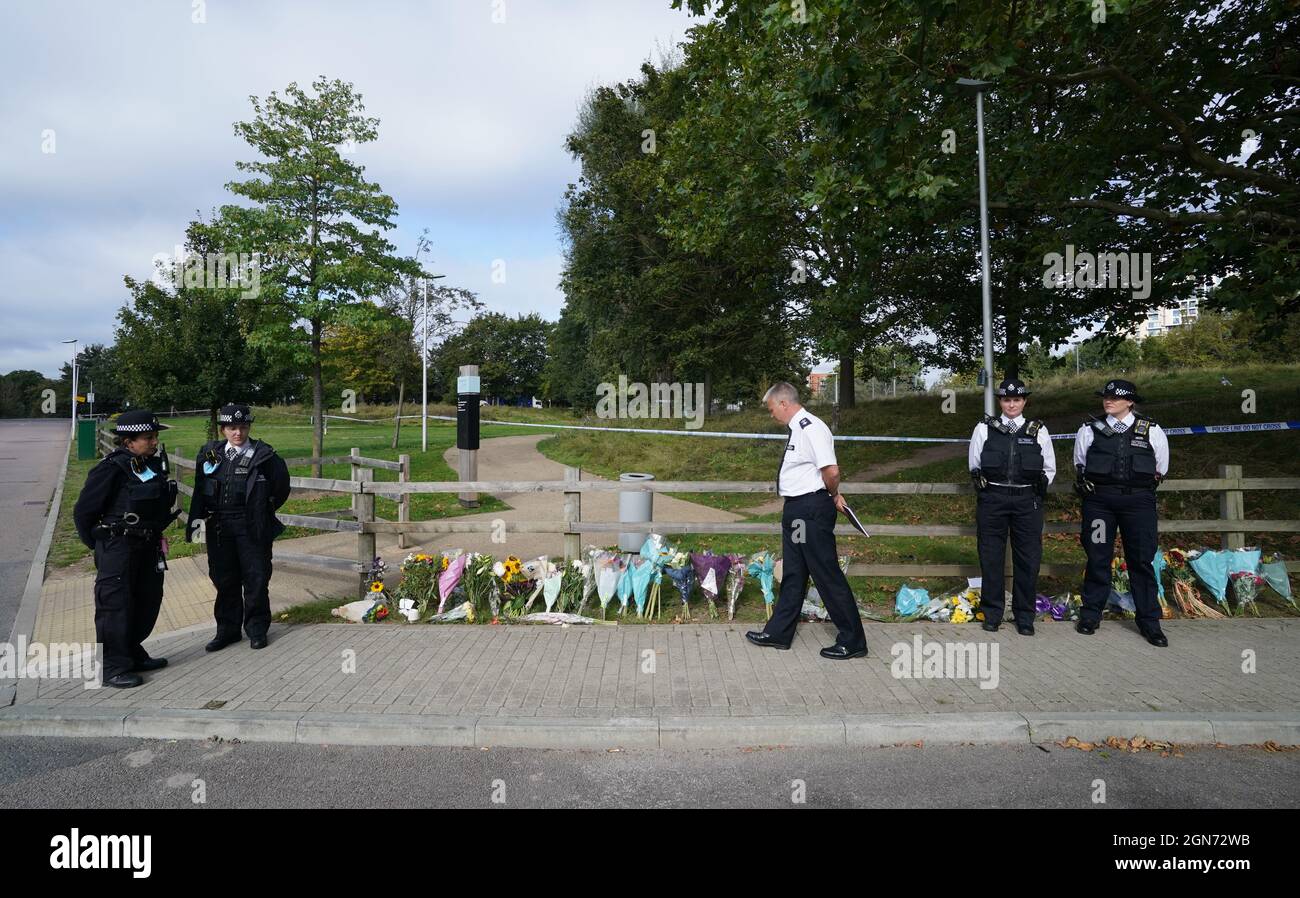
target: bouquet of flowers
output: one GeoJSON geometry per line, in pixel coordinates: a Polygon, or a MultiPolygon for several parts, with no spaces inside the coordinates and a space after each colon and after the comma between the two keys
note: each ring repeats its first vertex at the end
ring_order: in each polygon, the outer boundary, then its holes
{"type": "Polygon", "coordinates": [[[718,616],[716,600],[723,590],[724,583],[731,566],[731,558],[726,555],[716,555],[707,550],[703,553],[691,553],[691,563],[701,589],[707,600],[709,617],[715,620],[718,616]]]}
{"type": "Polygon", "coordinates": [[[630,557],[622,563],[622,568],[616,586],[616,594],[620,603],[620,614],[624,616],[627,614],[629,600],[632,598],[632,582],[631,577],[632,561],[630,557]]]}
{"type": "Polygon", "coordinates": [[[605,620],[607,605],[616,593],[619,578],[622,571],[622,557],[616,553],[602,551],[595,554],[592,559],[592,565],[595,571],[596,588],[601,610],[601,619],[605,620]]]}
{"type": "Polygon", "coordinates": [[[463,574],[462,582],[466,598],[475,610],[476,616],[496,620],[498,615],[498,609],[493,601],[495,594],[493,587],[494,569],[494,559],[489,555],[478,553],[472,553],[468,557],[463,574]]]}
{"type": "Polygon", "coordinates": [[[1277,553],[1273,553],[1261,559],[1261,572],[1267,584],[1295,609],[1297,606],[1290,585],[1285,560],[1277,553]]]}
{"type": "Polygon", "coordinates": [[[447,567],[442,571],[438,578],[439,597],[438,614],[441,615],[452,592],[460,582],[469,559],[468,555],[456,550],[456,554],[448,557],[447,567]]]}
{"type": "Polygon", "coordinates": [[[1183,616],[1190,618],[1224,619],[1224,614],[1200,600],[1196,583],[1197,576],[1188,563],[1192,555],[1180,548],[1173,548],[1164,554],[1164,566],[1171,574],[1174,600],[1183,616]]]}
{"type": "Polygon", "coordinates": [[[583,565],[580,569],[582,576],[582,593],[576,612],[581,615],[590,599],[596,591],[596,578],[595,557],[600,554],[600,550],[593,546],[588,546],[585,553],[583,565]]]}
{"type": "Polygon", "coordinates": [[[651,583],[656,572],[657,567],[652,560],[634,557],[630,558],[629,565],[628,578],[630,582],[632,597],[635,603],[639,617],[644,616],[646,603],[649,596],[651,583]]]}
{"type": "MultiPolygon", "coordinates": [[[[546,556],[542,556],[537,559],[524,563],[524,571],[534,583],[533,589],[523,607],[523,613],[527,614],[533,602],[541,594],[547,589],[545,581],[559,573],[555,566],[546,556]]],[[[553,603],[558,593],[559,582],[558,578],[551,588],[550,601],[553,603]]]]}
{"type": "Polygon", "coordinates": [[[391,611],[391,599],[386,590],[384,579],[386,572],[386,565],[381,558],[377,556],[373,560],[369,569],[366,573],[366,597],[374,603],[363,617],[363,622],[375,622],[387,618],[391,611]]]}
{"type": "Polygon", "coordinates": [[[471,624],[475,622],[475,617],[473,605],[469,601],[465,601],[454,608],[444,613],[438,613],[429,620],[430,623],[445,623],[459,620],[463,620],[471,624]]]}
{"type": "Polygon", "coordinates": [[[744,588],[746,569],[746,562],[742,555],[732,553],[727,556],[730,574],[726,586],[728,601],[728,621],[733,620],[738,599],[744,588]]]}
{"type": "Polygon", "coordinates": [[[519,616],[532,587],[531,582],[525,571],[523,562],[516,556],[510,555],[502,561],[496,562],[493,566],[494,579],[493,584],[500,610],[510,616],[519,616]]]}
{"type": "Polygon", "coordinates": [[[1049,597],[1041,594],[1036,597],[1035,612],[1042,619],[1049,617],[1056,621],[1077,620],[1082,603],[1080,596],[1065,593],[1053,597],[1049,597]]]}
{"type": "Polygon", "coordinates": [[[1131,586],[1126,561],[1117,556],[1112,559],[1111,586],[1114,591],[1123,594],[1131,593],[1131,586]]]}
{"type": "Polygon", "coordinates": [[[1247,607],[1258,617],[1258,611],[1256,604],[1259,588],[1266,583],[1263,577],[1251,571],[1239,571],[1231,574],[1230,578],[1237,601],[1237,613],[1242,615],[1247,607]]]}
{"type": "Polygon", "coordinates": [[[695,573],[690,561],[689,555],[683,551],[677,551],[665,565],[663,570],[678,591],[683,605],[683,616],[685,620],[691,620],[689,609],[689,596],[695,584],[695,573]]]}
{"type": "Polygon", "coordinates": [[[661,615],[661,589],[664,567],[676,553],[660,534],[651,533],[641,547],[640,556],[654,566],[646,609],[646,617],[657,617],[661,615]]]}
{"type": "Polygon", "coordinates": [[[575,614],[580,612],[580,606],[584,599],[585,584],[589,578],[585,570],[589,565],[581,559],[574,558],[565,568],[562,579],[557,603],[559,612],[575,614]]]}
{"type": "Polygon", "coordinates": [[[399,598],[413,603],[413,608],[418,612],[418,616],[423,617],[437,596],[437,579],[440,572],[445,569],[447,562],[445,556],[413,553],[407,555],[399,567],[402,577],[398,590],[399,598]]]}
{"type": "Polygon", "coordinates": [[[748,574],[758,578],[766,608],[766,616],[770,620],[772,607],[775,597],[773,591],[773,585],[776,560],[771,552],[765,550],[753,554],[750,558],[747,568],[748,574]]]}

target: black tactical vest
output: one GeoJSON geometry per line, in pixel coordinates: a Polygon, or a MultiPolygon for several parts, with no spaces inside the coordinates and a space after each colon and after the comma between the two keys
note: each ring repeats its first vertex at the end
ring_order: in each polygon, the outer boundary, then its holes
{"type": "Polygon", "coordinates": [[[1008,431],[999,417],[986,416],[983,421],[987,426],[987,436],[980,455],[980,470],[986,480],[993,483],[1031,485],[1037,484],[1044,469],[1043,456],[1036,436],[1043,424],[1036,420],[1027,422],[1013,433],[1008,431]]]}
{"type": "Polygon", "coordinates": [[[103,523],[112,524],[124,521],[128,513],[138,516],[138,523],[130,526],[163,528],[169,521],[176,488],[170,477],[169,467],[163,454],[140,458],[124,450],[120,450],[106,457],[122,471],[119,480],[120,485],[102,518],[103,523]],[[154,472],[154,476],[143,482],[133,469],[138,465],[145,467],[154,472]]]}
{"type": "Polygon", "coordinates": [[[233,462],[222,455],[220,467],[209,479],[209,483],[216,487],[216,506],[219,511],[242,511],[246,500],[248,479],[251,473],[252,454],[241,453],[233,462]]]}
{"type": "Polygon", "coordinates": [[[1116,433],[1103,418],[1092,420],[1093,440],[1087,451],[1085,459],[1085,473],[1092,483],[1132,486],[1155,486],[1156,458],[1150,441],[1151,419],[1134,413],[1134,423],[1122,433],[1116,433]]]}

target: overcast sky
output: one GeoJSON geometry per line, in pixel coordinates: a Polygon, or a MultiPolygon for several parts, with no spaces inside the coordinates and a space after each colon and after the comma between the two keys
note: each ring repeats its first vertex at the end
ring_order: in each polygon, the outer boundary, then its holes
{"type": "Polygon", "coordinates": [[[5,0],[0,13],[0,372],[33,368],[53,376],[70,351],[60,340],[112,343],[116,312],[126,298],[122,277],[149,278],[155,253],[171,254],[194,216],[236,199],[223,185],[242,176],[233,163],[253,158],[251,149],[234,135],[232,122],[252,118],[248,95],[265,96],[295,80],[304,87],[320,75],[351,81],[362,95],[367,114],[380,118],[378,141],[359,147],[353,157],[399,205],[396,228],[388,234],[401,253],[411,253],[421,229],[428,227],[434,243],[433,269],[449,276],[443,283],[473,289],[492,311],[558,316],[564,302],[557,285],[562,262],[554,211],[578,169],[562,144],[589,89],[635,76],[639,66],[681,41],[696,19],[670,8],[670,0],[425,0],[421,2],[253,2],[5,0]],[[505,284],[492,283],[492,263],[505,261],[505,284]]]}

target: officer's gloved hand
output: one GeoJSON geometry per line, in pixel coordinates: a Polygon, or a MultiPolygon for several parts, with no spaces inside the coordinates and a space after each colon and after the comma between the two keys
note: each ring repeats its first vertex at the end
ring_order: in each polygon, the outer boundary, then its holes
{"type": "Polygon", "coordinates": [[[1046,498],[1048,491],[1049,484],[1046,474],[1040,474],[1035,484],[1035,491],[1039,498],[1044,499],[1046,498]]]}
{"type": "Polygon", "coordinates": [[[1078,466],[1076,479],[1074,485],[1074,489],[1077,495],[1081,497],[1086,497],[1095,492],[1095,485],[1087,479],[1082,466],[1078,466]]]}
{"type": "Polygon", "coordinates": [[[1158,472],[1154,474],[1154,489],[1158,489],[1164,480],[1164,476],[1158,472]]]}
{"type": "Polygon", "coordinates": [[[972,469],[970,472],[972,484],[976,492],[982,492],[987,488],[988,484],[987,480],[979,469],[972,469]]]}

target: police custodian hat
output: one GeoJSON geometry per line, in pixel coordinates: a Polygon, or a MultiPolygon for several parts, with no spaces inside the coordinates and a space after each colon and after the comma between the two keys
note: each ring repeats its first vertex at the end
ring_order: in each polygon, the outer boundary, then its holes
{"type": "Polygon", "coordinates": [[[1027,397],[1031,394],[1027,387],[1021,380],[1010,378],[1002,381],[995,390],[995,395],[1002,397],[1027,397]]]}
{"type": "Polygon", "coordinates": [[[115,419],[113,433],[120,435],[128,435],[160,431],[171,428],[167,425],[161,424],[156,414],[146,410],[135,410],[122,413],[115,419]]]}
{"type": "Polygon", "coordinates": [[[254,419],[251,410],[247,405],[237,404],[226,404],[219,409],[218,420],[219,425],[242,424],[252,424],[254,419]]]}
{"type": "Polygon", "coordinates": [[[1137,403],[1145,401],[1137,392],[1137,388],[1132,382],[1125,380],[1110,380],[1103,389],[1096,391],[1096,396],[1125,399],[1137,403]]]}

